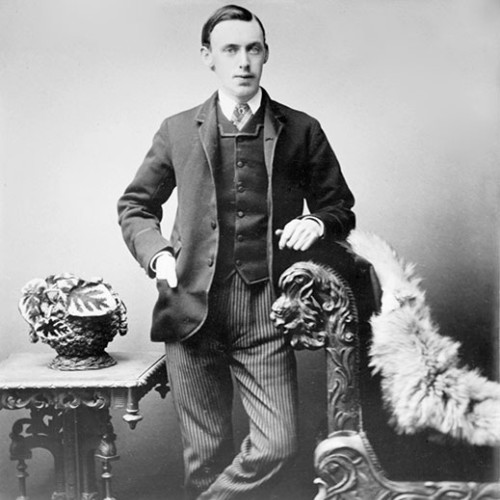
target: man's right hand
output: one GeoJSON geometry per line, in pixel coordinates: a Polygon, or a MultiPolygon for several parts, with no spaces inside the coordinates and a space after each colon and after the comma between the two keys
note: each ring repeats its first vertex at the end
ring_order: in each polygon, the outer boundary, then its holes
{"type": "Polygon", "coordinates": [[[176,262],[174,256],[169,252],[165,252],[158,256],[155,262],[156,280],[166,280],[168,284],[171,288],[176,288],[178,283],[176,272],[176,262]]]}

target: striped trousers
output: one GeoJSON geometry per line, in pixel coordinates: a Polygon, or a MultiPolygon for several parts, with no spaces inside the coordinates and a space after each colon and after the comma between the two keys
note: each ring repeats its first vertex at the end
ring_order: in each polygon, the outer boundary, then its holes
{"type": "Polygon", "coordinates": [[[272,299],[271,284],[267,282],[248,286],[236,272],[228,282],[215,287],[210,293],[209,316],[203,328],[189,340],[179,343],[166,344],[166,357],[169,382],[180,425],[184,450],[185,482],[186,499],[212,500],[247,499],[262,500],[266,498],[284,466],[297,451],[297,390],[295,357],[291,348],[274,327],[269,318],[272,299]],[[235,457],[232,426],[233,376],[249,421],[249,432],[235,457]]]}

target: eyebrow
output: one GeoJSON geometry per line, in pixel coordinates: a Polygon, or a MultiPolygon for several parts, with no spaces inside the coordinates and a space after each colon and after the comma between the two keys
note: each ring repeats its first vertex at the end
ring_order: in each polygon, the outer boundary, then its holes
{"type": "MultiPolygon", "coordinates": [[[[255,41],[248,44],[244,46],[244,47],[248,49],[251,48],[256,47],[256,46],[261,48],[265,47],[263,43],[259,41],[255,41]]],[[[243,46],[235,43],[228,43],[228,44],[222,46],[223,49],[230,48],[239,48],[243,46]]]]}

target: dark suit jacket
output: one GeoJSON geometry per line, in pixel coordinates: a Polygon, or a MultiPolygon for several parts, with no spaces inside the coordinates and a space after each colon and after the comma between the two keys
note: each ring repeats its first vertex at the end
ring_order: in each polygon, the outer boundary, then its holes
{"type": "MultiPolygon", "coordinates": [[[[153,312],[152,341],[182,340],[194,334],[202,325],[207,315],[208,294],[212,283],[219,242],[219,231],[216,195],[213,172],[218,166],[218,137],[216,111],[217,93],[204,104],[166,119],[154,137],[152,146],[138,172],[118,203],[119,219],[126,244],[134,256],[151,277],[150,261],[157,252],[166,248],[171,248],[177,260],[178,287],[172,291],[163,280],[157,281],[159,297],[153,312]],[[178,207],[171,237],[167,239],[159,232],[163,205],[176,186],[178,193],[178,207]]],[[[323,221],[327,240],[343,239],[354,226],[354,215],[351,210],[354,200],[340,170],[339,164],[318,122],[304,113],[294,110],[271,100],[264,91],[263,102],[265,109],[264,138],[265,162],[269,177],[268,204],[269,220],[267,241],[270,273],[275,283],[278,277],[274,271],[280,268],[280,253],[274,231],[303,213],[303,201],[306,200],[311,213],[323,221]]]]}

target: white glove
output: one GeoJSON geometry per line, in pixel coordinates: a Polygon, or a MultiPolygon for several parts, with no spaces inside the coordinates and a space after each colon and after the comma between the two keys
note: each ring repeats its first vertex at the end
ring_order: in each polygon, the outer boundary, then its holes
{"type": "Polygon", "coordinates": [[[176,288],[178,283],[176,272],[176,262],[174,257],[169,251],[163,252],[157,256],[154,262],[154,266],[157,280],[166,280],[168,284],[171,288],[176,288]]]}

